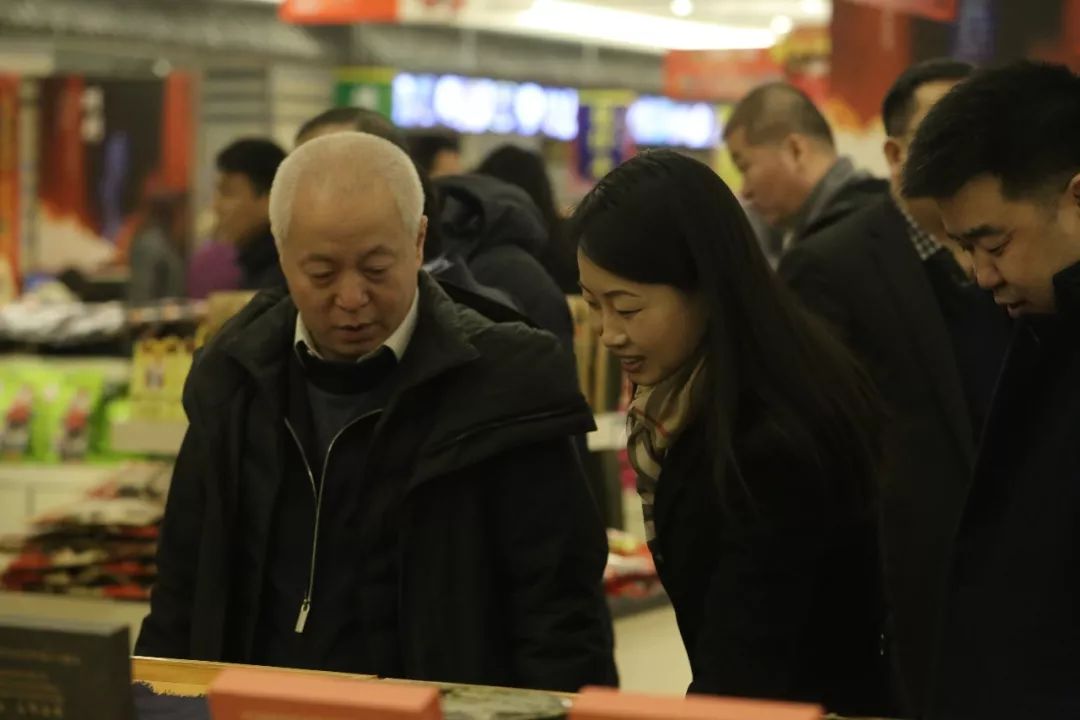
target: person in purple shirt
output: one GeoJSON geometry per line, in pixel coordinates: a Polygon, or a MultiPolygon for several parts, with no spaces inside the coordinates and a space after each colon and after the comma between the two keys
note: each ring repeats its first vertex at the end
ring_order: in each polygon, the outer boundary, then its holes
{"type": "Polygon", "coordinates": [[[241,286],[241,270],[237,260],[236,246],[212,239],[203,244],[194,252],[190,261],[187,277],[187,296],[194,299],[203,299],[216,292],[239,290],[241,286]]]}

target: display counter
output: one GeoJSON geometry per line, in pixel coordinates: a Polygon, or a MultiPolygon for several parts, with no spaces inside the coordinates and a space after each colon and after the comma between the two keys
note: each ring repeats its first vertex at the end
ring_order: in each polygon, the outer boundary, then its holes
{"type": "MultiPolygon", "coordinates": [[[[137,720],[210,720],[206,697],[211,684],[225,669],[250,667],[230,664],[134,657],[131,662],[132,679],[136,695],[137,720]]],[[[388,680],[388,682],[437,687],[440,691],[444,717],[453,720],[485,720],[514,717],[518,720],[554,720],[569,716],[576,696],[569,694],[445,684],[435,684],[388,680]]],[[[292,676],[327,677],[367,682],[383,682],[370,676],[273,668],[257,668],[287,677],[292,676]]],[[[745,716],[766,719],[771,716],[767,713],[745,716]]],[[[827,716],[825,720],[843,720],[837,716],[827,716]]]]}

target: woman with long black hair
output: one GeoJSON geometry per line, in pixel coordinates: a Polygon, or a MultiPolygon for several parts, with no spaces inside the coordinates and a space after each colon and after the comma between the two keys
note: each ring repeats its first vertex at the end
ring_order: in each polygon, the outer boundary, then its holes
{"type": "Polygon", "coordinates": [[[876,396],[862,370],[838,341],[798,304],[769,268],[741,207],[724,182],[708,166],[670,151],[645,153],[611,172],[581,203],[570,226],[578,243],[582,289],[602,341],[618,358],[636,389],[630,412],[630,457],[637,474],[649,539],[660,576],[672,600],[693,673],[692,692],[819,702],[833,712],[866,714],[887,711],[887,677],[881,639],[884,620],[877,541],[876,500],[880,416],[876,396]]]}

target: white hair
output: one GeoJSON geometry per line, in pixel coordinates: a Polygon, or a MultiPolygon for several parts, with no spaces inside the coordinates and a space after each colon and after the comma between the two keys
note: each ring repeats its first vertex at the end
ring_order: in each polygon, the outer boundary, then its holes
{"type": "Polygon", "coordinates": [[[297,190],[302,186],[320,191],[330,191],[347,198],[358,198],[374,183],[384,183],[394,198],[405,229],[412,237],[418,234],[424,207],[424,192],[416,168],[407,154],[391,142],[371,134],[356,132],[341,132],[324,136],[305,143],[292,152],[279,166],[270,191],[269,210],[271,229],[276,242],[280,247],[287,237],[297,190]]]}

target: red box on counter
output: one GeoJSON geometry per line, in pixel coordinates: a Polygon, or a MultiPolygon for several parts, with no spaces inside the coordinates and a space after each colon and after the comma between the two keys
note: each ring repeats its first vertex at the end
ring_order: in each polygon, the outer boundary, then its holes
{"type": "Polygon", "coordinates": [[[208,697],[213,720],[442,720],[438,689],[397,684],[389,682],[346,679],[247,669],[226,669],[210,685],[208,697]]]}
{"type": "Polygon", "coordinates": [[[619,692],[604,688],[587,688],[575,700],[569,716],[570,720],[822,720],[824,711],[818,706],[779,702],[705,696],[669,697],[619,692]]]}

